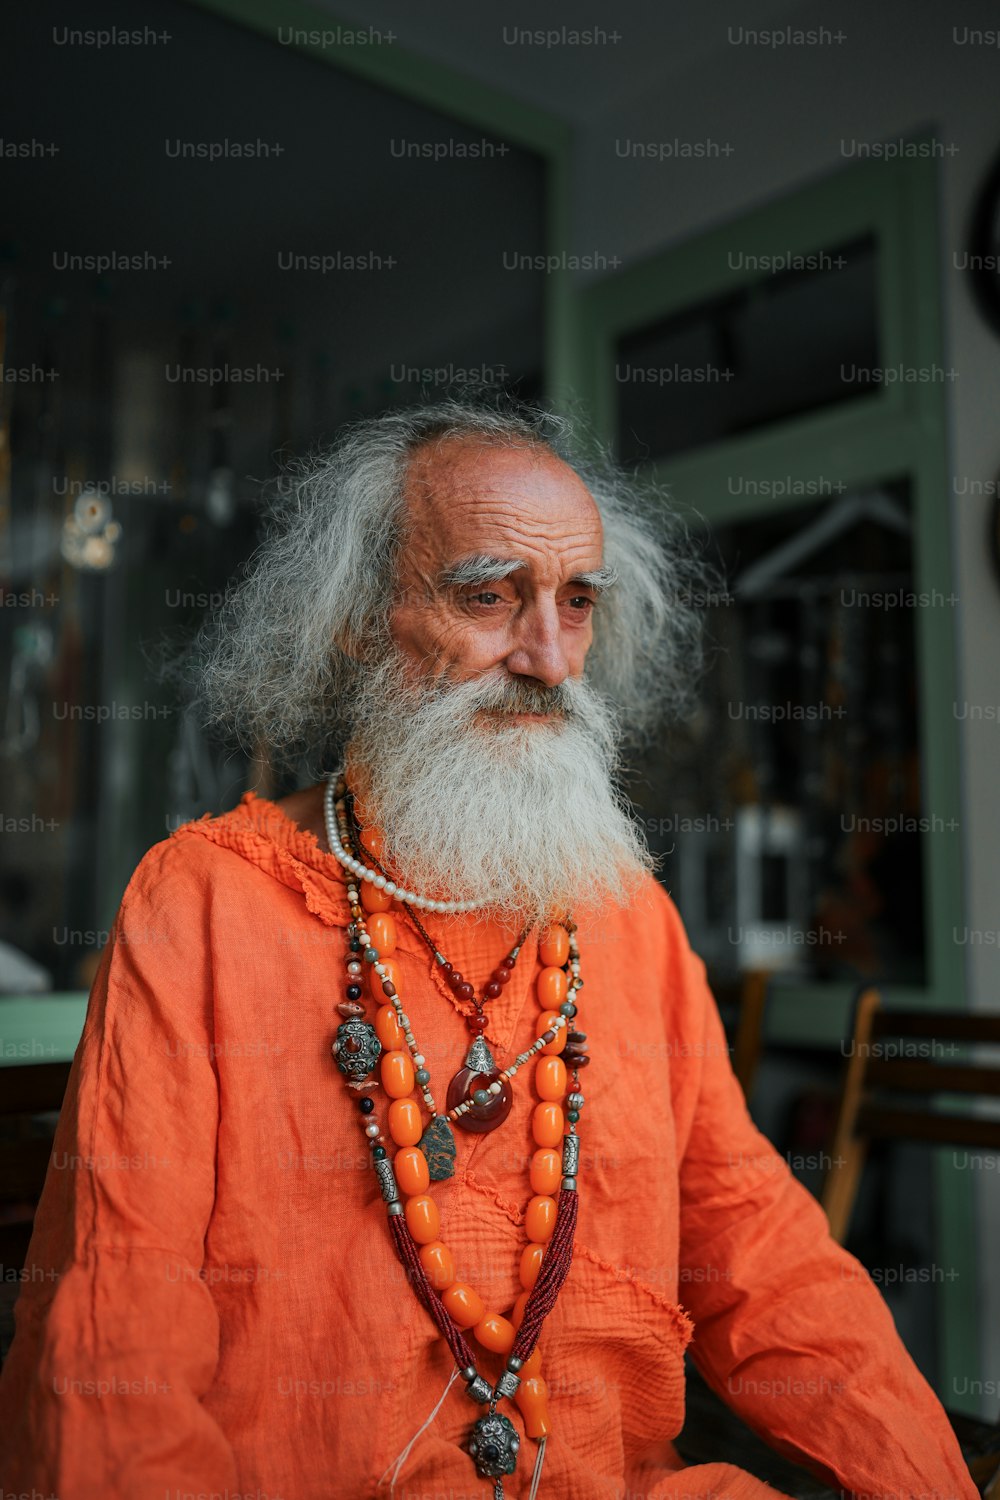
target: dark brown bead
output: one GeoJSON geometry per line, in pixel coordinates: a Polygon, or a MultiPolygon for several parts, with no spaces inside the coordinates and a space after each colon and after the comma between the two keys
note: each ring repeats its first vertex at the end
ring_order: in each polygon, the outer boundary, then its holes
{"type": "Polygon", "coordinates": [[[447,1097],[447,1109],[454,1108],[480,1088],[486,1089],[495,1080],[500,1081],[502,1086],[499,1094],[491,1096],[487,1105],[474,1105],[454,1122],[462,1130],[474,1133],[486,1133],[497,1127],[509,1115],[513,1102],[513,1094],[509,1080],[500,1080],[498,1074],[479,1075],[466,1067],[460,1070],[450,1082],[447,1097]]]}
{"type": "Polygon", "coordinates": [[[496,998],[502,993],[502,986],[500,982],[496,981],[489,981],[484,988],[484,996],[491,999],[496,998]]]}
{"type": "Polygon", "coordinates": [[[567,1034],[567,1046],[571,1047],[575,1045],[581,1045],[587,1041],[587,1035],[585,1032],[573,1030],[567,1034]]]}
{"type": "Polygon", "coordinates": [[[365,1015],[366,1011],[366,1007],[361,1003],[357,1001],[344,1001],[337,1004],[337,1011],[346,1018],[356,1018],[365,1015]]]}
{"type": "Polygon", "coordinates": [[[390,998],[396,995],[396,988],[392,981],[386,979],[382,984],[382,990],[385,995],[390,998]]]}
{"type": "Polygon", "coordinates": [[[505,984],[510,980],[513,970],[512,966],[506,962],[502,962],[497,967],[494,973],[494,977],[500,984],[505,984]]]}
{"type": "Polygon", "coordinates": [[[564,1052],[563,1059],[568,1069],[577,1069],[586,1067],[591,1060],[589,1055],[581,1053],[577,1054],[564,1052]]]}
{"type": "Polygon", "coordinates": [[[455,993],[460,999],[467,1000],[473,1000],[475,992],[473,986],[466,981],[456,987],[455,993]]]}
{"type": "Polygon", "coordinates": [[[452,970],[447,976],[448,983],[455,992],[464,981],[464,977],[460,971],[452,970]]]}
{"type": "Polygon", "coordinates": [[[550,1043],[556,1040],[557,1034],[555,1031],[547,1030],[542,1033],[542,1038],[546,1043],[550,1043]]]}

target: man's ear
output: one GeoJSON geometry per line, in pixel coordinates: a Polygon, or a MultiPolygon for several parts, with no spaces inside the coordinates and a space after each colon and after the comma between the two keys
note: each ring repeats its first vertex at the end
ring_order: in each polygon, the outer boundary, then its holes
{"type": "Polygon", "coordinates": [[[352,661],[362,665],[375,664],[384,655],[385,645],[382,640],[383,634],[388,637],[388,625],[381,631],[373,625],[363,631],[352,631],[345,626],[331,637],[331,645],[343,655],[352,661]]]}
{"type": "Polygon", "coordinates": [[[359,639],[350,632],[345,629],[334,634],[331,641],[332,646],[339,652],[353,661],[360,662],[364,660],[359,639]]]}

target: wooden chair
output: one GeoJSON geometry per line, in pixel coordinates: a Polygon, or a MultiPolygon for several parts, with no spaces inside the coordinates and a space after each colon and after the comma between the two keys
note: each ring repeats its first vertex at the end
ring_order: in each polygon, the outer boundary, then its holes
{"type": "MultiPolygon", "coordinates": [[[[830,1149],[831,1165],[820,1197],[834,1239],[845,1242],[870,1141],[903,1140],[1000,1151],[1000,1120],[966,1112],[932,1107],[934,1097],[943,1094],[983,1098],[1000,1098],[1000,1067],[950,1060],[959,1046],[1000,1043],[1000,1014],[883,1010],[878,989],[863,988],[855,1001],[851,1049],[844,1075],[840,1105],[830,1149]],[[949,1055],[942,1061],[939,1045],[952,1043],[949,1055]],[[909,1049],[897,1045],[909,1041],[909,1049]]],[[[1000,1500],[1000,1425],[948,1411],[971,1475],[984,1498],[1000,1500]]]]}
{"type": "Polygon", "coordinates": [[[730,1044],[733,1068],[748,1103],[751,1096],[761,1056],[766,1005],[771,973],[764,970],[748,970],[738,978],[710,978],[710,986],[724,1022],[730,1044]]]}
{"type": "Polygon", "coordinates": [[[842,1244],[847,1233],[870,1141],[891,1139],[927,1142],[936,1145],[958,1145],[1000,1151],[1000,1120],[931,1107],[928,1097],[944,1093],[1000,1098],[1000,1068],[961,1062],[933,1060],[942,1041],[957,1045],[1000,1044],[1000,1014],[884,1010],[878,989],[866,986],[855,1001],[851,1049],[844,1075],[840,1104],[830,1150],[832,1162],[820,1197],[834,1238],[842,1244]],[[892,1096],[904,1095],[908,1108],[889,1101],[892,1096]],[[900,1042],[911,1043],[909,1049],[899,1047],[900,1042]]]}

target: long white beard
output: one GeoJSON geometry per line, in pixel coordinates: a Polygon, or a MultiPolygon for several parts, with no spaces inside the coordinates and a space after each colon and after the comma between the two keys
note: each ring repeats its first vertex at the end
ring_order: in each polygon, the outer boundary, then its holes
{"type": "Polygon", "coordinates": [[[356,696],[354,730],[347,755],[366,818],[383,832],[385,862],[399,881],[426,894],[454,899],[481,898],[485,915],[522,925],[597,909],[603,901],[627,906],[653,863],[639,826],[615,786],[619,733],[614,709],[585,683],[571,678],[556,688],[497,672],[462,683],[409,684],[398,657],[367,671],[356,696]],[[517,712],[555,712],[552,722],[519,722],[507,716],[517,712]]]}

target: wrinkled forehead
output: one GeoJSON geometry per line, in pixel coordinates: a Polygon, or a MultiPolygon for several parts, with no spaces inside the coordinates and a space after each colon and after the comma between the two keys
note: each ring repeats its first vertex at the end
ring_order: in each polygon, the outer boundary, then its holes
{"type": "Polygon", "coordinates": [[[552,548],[597,549],[597,563],[604,540],[599,508],[580,476],[544,445],[507,445],[471,438],[451,439],[425,444],[413,454],[408,467],[405,488],[408,541],[436,554],[500,543],[514,546],[518,540],[552,548]]]}

